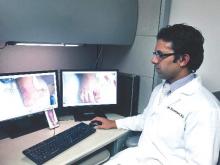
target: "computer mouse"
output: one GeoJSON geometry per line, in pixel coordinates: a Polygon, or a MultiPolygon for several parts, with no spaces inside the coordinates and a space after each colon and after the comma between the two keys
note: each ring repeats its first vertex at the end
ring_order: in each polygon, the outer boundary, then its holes
{"type": "Polygon", "coordinates": [[[102,122],[100,121],[94,120],[90,122],[89,125],[93,127],[100,125],[102,125],[102,122]]]}

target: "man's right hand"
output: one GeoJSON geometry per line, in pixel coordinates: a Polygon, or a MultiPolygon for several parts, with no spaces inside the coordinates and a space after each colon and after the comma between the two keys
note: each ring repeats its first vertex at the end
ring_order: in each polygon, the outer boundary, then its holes
{"type": "Polygon", "coordinates": [[[94,117],[96,118],[92,119],[92,121],[97,120],[95,121],[100,121],[102,124],[98,126],[97,127],[97,128],[102,129],[106,129],[117,128],[115,120],[111,120],[106,118],[100,117],[94,117]]]}

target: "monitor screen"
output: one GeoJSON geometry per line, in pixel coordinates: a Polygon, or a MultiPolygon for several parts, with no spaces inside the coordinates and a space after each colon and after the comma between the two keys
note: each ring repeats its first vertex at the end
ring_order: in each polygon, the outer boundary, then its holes
{"type": "Polygon", "coordinates": [[[117,104],[117,71],[62,71],[62,94],[63,102],[62,100],[63,107],[76,106],[97,105],[104,105],[117,104]]]}
{"type": "Polygon", "coordinates": [[[62,99],[61,103],[63,108],[61,114],[65,116],[65,114],[69,115],[73,115],[76,121],[83,121],[90,120],[96,116],[100,116],[105,117],[106,109],[112,106],[117,105],[117,70],[87,71],[81,71],[65,70],[61,70],[61,89],[62,99]]]}
{"type": "Polygon", "coordinates": [[[0,121],[3,121],[20,117],[25,116],[44,111],[49,109],[58,107],[57,88],[57,71],[38,71],[40,72],[10,73],[0,75],[0,101],[1,99],[0,106],[1,106],[0,121]]]}

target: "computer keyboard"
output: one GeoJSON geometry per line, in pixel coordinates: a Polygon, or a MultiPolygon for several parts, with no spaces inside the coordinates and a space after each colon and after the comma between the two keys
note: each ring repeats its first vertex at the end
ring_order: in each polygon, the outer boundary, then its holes
{"type": "Polygon", "coordinates": [[[79,123],[79,124],[72,127],[56,135],[37,144],[29,148],[24,150],[23,153],[26,156],[37,164],[42,164],[47,161],[56,156],[59,154],[85,138],[94,133],[95,133],[96,129],[84,123],[79,123]]]}

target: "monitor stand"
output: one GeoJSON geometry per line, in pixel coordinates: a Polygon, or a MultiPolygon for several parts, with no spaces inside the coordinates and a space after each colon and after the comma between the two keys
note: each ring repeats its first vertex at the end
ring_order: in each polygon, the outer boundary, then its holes
{"type": "Polygon", "coordinates": [[[84,111],[75,111],[74,113],[74,117],[75,121],[87,121],[91,120],[96,117],[98,116],[101,117],[105,117],[106,119],[106,117],[103,111],[86,111],[88,112],[84,111]]]}
{"type": "Polygon", "coordinates": [[[35,114],[31,116],[24,117],[17,119],[8,121],[3,124],[3,129],[6,134],[11,138],[15,138],[29,133],[34,132],[41,129],[48,127],[48,125],[47,120],[44,113],[40,113],[42,114],[35,114]]]}

